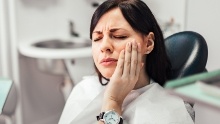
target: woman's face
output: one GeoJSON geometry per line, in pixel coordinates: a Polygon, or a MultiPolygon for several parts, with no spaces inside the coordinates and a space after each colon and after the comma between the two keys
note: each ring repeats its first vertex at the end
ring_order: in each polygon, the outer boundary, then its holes
{"type": "Polygon", "coordinates": [[[116,67],[118,58],[119,58],[119,54],[121,50],[125,49],[126,43],[133,41],[135,41],[141,45],[142,49],[141,48],[143,56],[146,51],[147,41],[147,36],[145,36],[140,33],[135,32],[123,16],[119,8],[116,8],[109,11],[102,16],[98,22],[92,34],[92,51],[94,62],[97,68],[100,72],[105,78],[110,78],[114,72],[114,71],[116,67]]]}

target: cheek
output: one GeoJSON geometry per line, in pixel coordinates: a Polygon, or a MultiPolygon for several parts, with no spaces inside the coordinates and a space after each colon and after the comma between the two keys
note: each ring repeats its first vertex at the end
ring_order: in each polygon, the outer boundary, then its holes
{"type": "Polygon", "coordinates": [[[146,50],[144,46],[143,47],[142,45],[141,50],[142,55],[144,55],[146,52],[146,50]]]}
{"type": "Polygon", "coordinates": [[[117,51],[119,55],[121,51],[126,48],[126,45],[122,45],[118,47],[117,46],[117,51]]]}
{"type": "Polygon", "coordinates": [[[96,45],[92,45],[92,55],[94,55],[97,51],[96,47],[94,46],[96,45]]]}
{"type": "Polygon", "coordinates": [[[114,45],[114,50],[120,53],[120,51],[123,51],[121,50],[126,49],[126,44],[132,40],[126,40],[124,41],[118,42],[117,44],[117,41],[114,45]]]}
{"type": "Polygon", "coordinates": [[[97,45],[92,45],[92,54],[94,62],[96,63],[98,56],[99,53],[99,49],[97,45]]]}
{"type": "Polygon", "coordinates": [[[143,40],[144,39],[139,39],[139,42],[137,43],[140,43],[142,56],[143,55],[146,53],[146,45],[143,40]]]}

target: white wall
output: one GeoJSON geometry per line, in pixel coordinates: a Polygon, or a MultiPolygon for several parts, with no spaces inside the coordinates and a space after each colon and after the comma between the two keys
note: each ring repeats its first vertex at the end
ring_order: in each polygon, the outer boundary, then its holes
{"type": "Polygon", "coordinates": [[[1,0],[0,3],[0,9],[1,7],[0,12],[0,78],[1,76],[4,77],[8,77],[8,78],[10,77],[9,68],[10,64],[9,66],[9,58],[12,56],[8,56],[10,47],[8,44],[10,43],[7,42],[9,38],[9,34],[8,29],[9,28],[8,23],[8,11],[7,2],[3,0],[1,0]]]}
{"type": "Polygon", "coordinates": [[[185,12],[186,0],[150,0],[142,0],[146,2],[149,7],[152,11],[159,23],[162,29],[163,30],[165,26],[170,22],[172,18],[174,22],[173,21],[172,27],[171,27],[167,30],[164,33],[164,37],[166,37],[172,34],[177,32],[182,31],[185,29],[185,12]]]}
{"type": "Polygon", "coordinates": [[[219,50],[220,44],[219,40],[220,38],[220,30],[219,32],[220,26],[220,9],[219,4],[220,6],[220,1],[218,0],[206,1],[208,0],[188,0],[187,18],[186,25],[186,30],[190,30],[195,31],[203,35],[207,42],[208,46],[208,58],[207,69],[209,70],[213,70],[220,69],[220,48],[219,50]]]}
{"type": "MultiPolygon", "coordinates": [[[[75,30],[81,35],[87,35],[88,37],[89,31],[89,26],[91,15],[92,11],[93,13],[93,9],[89,4],[88,5],[86,0],[54,0],[54,3],[48,4],[49,5],[43,7],[35,6],[34,3],[31,7],[30,3],[26,5],[24,0],[18,0],[17,3],[17,7],[18,35],[18,42],[21,42],[34,39],[36,38],[59,37],[69,37],[69,21],[71,20],[74,22],[75,26],[75,30]]],[[[44,4],[44,0],[39,3],[44,4]]]]}

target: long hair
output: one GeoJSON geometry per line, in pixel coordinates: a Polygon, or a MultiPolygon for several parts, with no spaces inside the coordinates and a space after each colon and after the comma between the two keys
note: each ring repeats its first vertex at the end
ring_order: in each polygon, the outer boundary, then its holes
{"type": "MultiPolygon", "coordinates": [[[[154,48],[144,61],[145,65],[145,71],[149,76],[152,79],[156,82],[163,86],[165,82],[166,81],[170,71],[170,63],[166,53],[164,42],[164,40],[162,32],[153,14],[149,8],[143,1],[139,0],[108,0],[104,2],[103,2],[95,11],[91,20],[90,31],[90,37],[92,40],[92,33],[97,24],[99,20],[105,13],[114,8],[119,8],[121,11],[123,15],[126,20],[136,32],[138,32],[144,35],[148,35],[150,33],[148,32],[153,32],[155,37],[154,44],[154,48]]],[[[106,84],[103,84],[101,79],[104,78],[99,71],[95,65],[95,68],[98,74],[100,83],[104,86],[106,84]]]]}

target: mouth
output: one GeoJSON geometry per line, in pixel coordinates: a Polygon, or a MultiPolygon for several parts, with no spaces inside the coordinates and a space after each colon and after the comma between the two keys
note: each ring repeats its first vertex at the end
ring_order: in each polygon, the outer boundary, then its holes
{"type": "Polygon", "coordinates": [[[117,63],[118,60],[113,58],[104,58],[106,59],[102,59],[100,63],[101,65],[105,66],[109,66],[117,63]]]}

